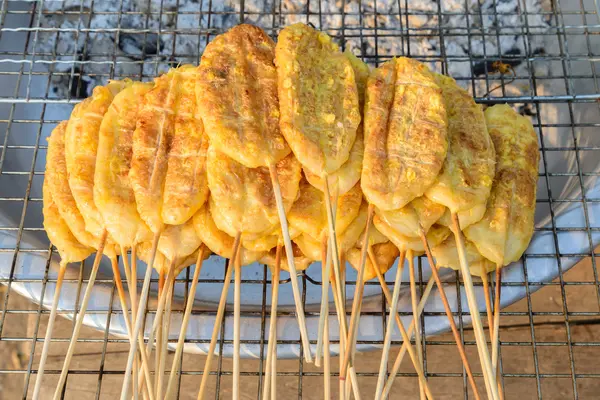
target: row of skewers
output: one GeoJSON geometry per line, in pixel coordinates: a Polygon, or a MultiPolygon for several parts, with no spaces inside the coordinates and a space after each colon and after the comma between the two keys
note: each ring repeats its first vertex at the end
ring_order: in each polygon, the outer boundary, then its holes
{"type": "Polygon", "coordinates": [[[329,294],[330,285],[340,330],[340,398],[361,397],[354,367],[354,352],[365,281],[378,277],[390,309],[375,399],[386,397],[406,351],[419,377],[421,398],[433,398],[423,367],[419,318],[432,287],[436,283],[475,397],[480,398],[436,265],[462,271],[488,398],[501,399],[501,389],[496,378],[499,315],[497,294],[494,314],[486,297],[492,342],[491,357],[476,302],[471,274],[481,276],[487,286],[487,274],[495,270],[498,291],[502,267],[520,258],[533,233],[538,156],[537,138],[530,122],[503,104],[483,110],[452,78],[431,72],[425,65],[408,58],[394,58],[374,70],[348,52],[341,53],[329,36],[301,23],[283,28],[276,44],[259,28],[242,24],[215,38],[206,48],[199,67],[188,65],[175,68],[151,82],[115,81],[94,89],[93,95],[75,107],[69,120],[58,125],[49,139],[44,194],[44,227],[61,256],[59,276],[33,397],[38,399],[65,266],[97,253],[54,397],[60,398],[102,254],[111,259],[121,305],[126,312],[126,329],[131,344],[121,395],[123,400],[132,392],[152,399],[173,398],[194,295],[188,297],[173,364],[166,380],[166,356],[174,278],[183,268],[196,263],[190,293],[194,294],[203,260],[213,253],[229,260],[198,398],[203,399],[233,271],[234,275],[234,331],[233,398],[240,398],[239,336],[241,267],[256,261],[270,266],[273,290],[263,398],[275,397],[277,300],[281,268],[290,272],[304,359],[324,367],[324,397],[330,399],[329,294]],[[315,261],[322,261],[323,286],[316,351],[312,354],[296,275],[315,261]],[[404,259],[408,261],[414,320],[407,331],[396,313],[404,259]],[[153,267],[159,272],[159,303],[147,339],[142,332],[153,267]],[[417,305],[413,256],[426,253],[433,275],[417,305]],[[350,320],[345,317],[345,262],[358,270],[350,320]],[[397,326],[404,340],[389,379],[385,380],[392,333],[397,326]],[[382,276],[400,256],[393,294],[382,276]],[[138,303],[137,299],[137,258],[148,263],[138,303]],[[129,308],[116,258],[123,258],[131,304],[129,308]],[[155,346],[154,376],[149,365],[155,346]],[[410,344],[414,330],[415,348],[410,344]]]}

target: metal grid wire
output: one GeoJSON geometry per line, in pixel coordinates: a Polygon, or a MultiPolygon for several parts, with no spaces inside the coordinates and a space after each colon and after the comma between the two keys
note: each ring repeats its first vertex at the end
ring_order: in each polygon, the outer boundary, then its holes
{"type": "MultiPolygon", "coordinates": [[[[290,2],[283,0],[220,2],[209,0],[179,1],[50,1],[14,2],[3,0],[0,12],[0,211],[10,219],[0,221],[0,233],[11,233],[15,240],[0,241],[0,260],[10,271],[0,282],[6,286],[0,299],[0,377],[0,398],[25,398],[31,396],[48,313],[42,306],[21,303],[10,287],[17,282],[39,283],[43,292],[57,281],[49,269],[52,251],[41,225],[41,183],[44,173],[46,135],[94,85],[116,77],[149,80],[169,67],[183,62],[198,63],[204,46],[218,34],[241,21],[258,24],[275,38],[279,28],[298,21],[310,23],[332,35],[337,41],[374,66],[395,55],[408,55],[428,63],[438,71],[452,73],[482,104],[509,103],[531,117],[540,136],[541,165],[538,194],[538,214],[549,214],[550,222],[536,226],[536,235],[547,237],[547,246],[523,256],[524,283],[503,282],[503,287],[525,286],[526,298],[501,312],[501,372],[507,398],[596,398],[600,390],[600,375],[595,366],[599,354],[600,289],[594,247],[600,232],[600,199],[587,195],[600,170],[583,166],[600,148],[591,138],[597,135],[600,93],[596,67],[599,57],[600,14],[597,1],[469,0],[449,2],[417,1],[322,1],[290,2]],[[20,279],[18,272],[27,253],[46,254],[46,271],[36,279],[20,279]],[[556,264],[558,278],[551,282],[529,281],[527,272],[541,260],[550,260],[556,264]],[[583,224],[560,224],[555,217],[567,206],[580,209],[583,224]],[[496,60],[514,66],[515,76],[498,74],[494,67],[496,60]],[[571,154],[573,162],[554,169],[556,156],[571,154]],[[549,132],[560,131],[564,139],[559,146],[548,142],[549,132]],[[32,246],[21,241],[24,236],[36,236],[45,246],[32,246]],[[585,243],[575,252],[563,247],[564,240],[585,243]],[[562,267],[576,260],[585,260],[567,274],[562,267]],[[559,189],[568,183],[576,186],[568,193],[559,189]],[[18,348],[16,361],[5,355],[18,348]],[[505,40],[512,40],[511,48],[502,47],[505,40]]],[[[127,340],[109,334],[108,328],[103,333],[85,329],[79,343],[90,351],[88,358],[83,352],[71,366],[67,387],[70,391],[85,386],[78,398],[105,398],[114,396],[122,378],[127,340]]],[[[450,335],[443,335],[424,339],[425,370],[439,398],[473,398],[450,335]]],[[[279,362],[280,393],[304,398],[321,398],[322,371],[304,363],[302,358],[279,362]]],[[[204,357],[185,354],[182,364],[181,397],[196,395],[204,357]]],[[[262,293],[262,310],[244,314],[261,316],[261,338],[251,342],[266,346],[267,291],[271,284],[266,266],[259,278],[244,280],[243,286],[262,293]]],[[[221,353],[229,341],[222,339],[212,389],[216,398],[230,396],[232,365],[221,353]]],[[[264,366],[262,359],[243,363],[242,384],[249,397],[259,397],[264,366]]],[[[379,355],[358,355],[357,372],[364,387],[375,387],[379,355]]],[[[480,387],[484,393],[472,332],[462,319],[467,314],[458,309],[459,327],[480,387]]],[[[412,367],[406,363],[393,393],[414,399],[418,390],[412,367]]],[[[52,354],[64,354],[72,323],[60,318],[65,334],[54,334],[52,354]]],[[[78,276],[66,281],[77,283],[78,290],[73,311],[77,309],[89,271],[82,262],[78,276]]],[[[52,386],[63,360],[59,357],[47,367],[46,378],[52,386]]],[[[319,272],[310,270],[304,274],[303,287],[320,284],[319,272]]],[[[106,314],[108,327],[112,316],[123,312],[111,303],[107,311],[87,311],[106,314]]],[[[187,289],[191,275],[189,271],[176,282],[187,289]]],[[[386,325],[386,309],[369,313],[381,316],[381,327],[386,325]]],[[[221,285],[223,280],[200,280],[201,284],[221,285]]],[[[453,279],[459,293],[464,289],[458,275],[453,279]]],[[[353,291],[354,282],[348,282],[348,293],[353,291]]],[[[332,363],[334,379],[337,371],[335,359],[332,363]]]]}

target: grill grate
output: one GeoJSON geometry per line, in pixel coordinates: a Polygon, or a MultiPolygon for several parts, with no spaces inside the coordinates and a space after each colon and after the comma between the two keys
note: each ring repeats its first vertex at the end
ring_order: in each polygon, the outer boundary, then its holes
{"type": "MultiPolygon", "coordinates": [[[[308,0],[304,2],[281,0],[214,1],[210,0],[165,0],[157,2],[139,0],[2,1],[0,9],[0,283],[6,286],[0,297],[0,386],[4,398],[25,398],[32,393],[48,312],[41,305],[27,303],[14,291],[38,299],[52,292],[57,278],[51,262],[55,256],[41,225],[41,184],[44,174],[46,139],[54,126],[96,85],[114,78],[151,79],[177,63],[198,63],[204,47],[216,35],[241,22],[257,24],[274,37],[280,28],[294,22],[311,23],[374,66],[396,55],[409,55],[429,64],[437,71],[451,74],[483,104],[512,103],[523,114],[531,116],[540,137],[541,158],[534,244],[516,267],[523,279],[502,281],[503,294],[519,288],[524,298],[501,313],[501,371],[507,397],[550,399],[593,398],[600,388],[600,375],[594,367],[599,353],[600,292],[595,247],[600,241],[600,194],[598,188],[600,139],[598,135],[600,90],[596,64],[600,59],[600,9],[597,0],[418,0],[308,0]],[[514,76],[496,73],[493,65],[498,61],[514,66],[514,76]],[[538,269],[551,269],[554,280],[539,279],[538,269]],[[45,268],[30,269],[32,258],[37,258],[45,268]],[[35,293],[24,293],[23,287],[37,287],[35,293]],[[585,260],[567,274],[567,270],[581,259],[585,260]],[[12,352],[18,359],[3,356],[12,352]]],[[[91,304],[87,314],[104,320],[101,332],[85,328],[67,382],[67,390],[80,390],[83,397],[106,398],[119,392],[128,340],[114,334],[111,323],[124,314],[114,302],[114,282],[107,276],[95,281],[111,288],[108,304],[91,304]]],[[[438,398],[473,398],[450,334],[424,339],[425,371],[438,398]]],[[[256,292],[260,307],[241,312],[260,319],[258,337],[242,341],[242,345],[259,345],[259,360],[246,360],[242,365],[242,384],[252,398],[261,393],[271,281],[266,266],[243,280],[243,290],[256,292]]],[[[279,361],[279,395],[289,394],[302,398],[321,398],[322,371],[299,359],[279,361]]],[[[227,337],[228,322],[224,320],[212,388],[216,398],[230,396],[232,364],[224,355],[232,342],[227,337]]],[[[456,289],[456,316],[480,389],[484,393],[474,339],[461,301],[462,281],[452,273],[448,283],[456,289]]],[[[185,353],[180,382],[180,397],[196,395],[204,357],[185,353]]],[[[64,282],[72,287],[71,303],[58,313],[71,317],[78,308],[91,263],[86,262],[71,270],[64,282]]],[[[357,371],[365,395],[376,382],[379,352],[358,355],[357,371]]],[[[412,367],[405,361],[393,393],[415,397],[418,389],[412,367]]],[[[59,318],[51,349],[51,354],[64,354],[73,323],[59,318]]],[[[301,277],[305,301],[310,287],[320,286],[320,271],[311,268],[301,277]]],[[[364,309],[383,333],[387,315],[380,299],[378,307],[364,309]]],[[[62,360],[50,358],[45,378],[53,391],[62,360]]],[[[199,287],[220,289],[223,279],[202,276],[199,287]]],[[[188,269],[176,281],[186,296],[192,274],[188,269]]],[[[359,344],[374,346],[382,343],[382,339],[359,340],[359,344]]],[[[215,309],[200,308],[193,315],[213,315],[215,309]]],[[[438,317],[444,313],[426,310],[422,326],[427,318],[438,317]]],[[[285,345],[300,347],[299,335],[296,340],[279,340],[285,345]]],[[[188,344],[207,344],[208,338],[188,339],[188,344]]],[[[423,290],[422,266],[427,261],[419,259],[420,285],[423,290]]],[[[279,316],[289,316],[293,313],[284,307],[279,316]]],[[[332,360],[332,373],[335,378],[338,362],[332,360]]],[[[354,281],[348,280],[348,294],[353,292],[354,281]]],[[[367,285],[377,293],[375,281],[367,285]]]]}

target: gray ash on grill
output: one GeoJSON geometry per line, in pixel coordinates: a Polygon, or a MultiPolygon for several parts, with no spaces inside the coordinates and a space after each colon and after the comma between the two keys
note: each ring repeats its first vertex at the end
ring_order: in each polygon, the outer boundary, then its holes
{"type": "MultiPolygon", "coordinates": [[[[277,35],[271,29],[297,22],[309,22],[333,36],[344,46],[361,55],[371,66],[392,56],[405,54],[422,59],[437,71],[441,71],[441,61],[445,55],[448,74],[459,79],[459,83],[473,91],[476,96],[483,96],[501,81],[493,73],[492,63],[499,60],[514,67],[517,75],[529,75],[525,55],[544,51],[543,35],[551,25],[543,11],[549,7],[544,0],[448,0],[441,2],[430,0],[410,1],[408,10],[398,8],[398,0],[362,1],[346,0],[310,2],[310,11],[306,3],[288,0],[274,3],[270,0],[245,0],[245,21],[264,27],[270,34],[277,35]],[[486,81],[485,74],[491,75],[486,81]]],[[[42,28],[60,28],[60,32],[40,31],[36,46],[37,59],[57,60],[46,65],[53,73],[51,96],[79,98],[88,96],[96,85],[105,83],[110,76],[148,80],[172,66],[185,63],[196,64],[208,38],[206,32],[219,33],[240,22],[238,1],[210,2],[199,0],[165,0],[158,2],[139,0],[107,0],[94,3],[90,0],[44,1],[44,11],[39,22],[42,28]]],[[[520,95],[530,90],[526,82],[516,82],[506,87],[506,95],[520,95]]]]}

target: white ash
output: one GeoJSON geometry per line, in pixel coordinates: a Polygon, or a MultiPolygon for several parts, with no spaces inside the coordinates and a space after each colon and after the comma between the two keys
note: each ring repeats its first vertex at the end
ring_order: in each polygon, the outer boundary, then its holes
{"type": "MultiPolygon", "coordinates": [[[[343,47],[347,47],[373,65],[391,57],[405,54],[422,59],[437,71],[441,70],[442,50],[447,57],[446,72],[453,77],[479,77],[473,86],[470,79],[458,81],[479,97],[500,82],[491,70],[491,63],[498,58],[513,62],[518,75],[529,75],[523,56],[544,50],[543,34],[550,26],[550,22],[540,13],[545,7],[541,0],[448,0],[440,2],[431,0],[410,1],[409,10],[398,10],[398,0],[360,1],[355,0],[310,2],[310,10],[302,2],[285,0],[281,3],[268,0],[245,0],[245,22],[259,25],[275,36],[279,28],[295,22],[308,22],[334,36],[343,47]],[[490,76],[486,82],[486,69],[490,76]]],[[[83,73],[82,81],[75,79],[71,82],[71,74],[53,75],[52,92],[55,97],[86,97],[94,86],[105,83],[109,76],[150,79],[175,65],[186,63],[197,64],[207,40],[206,32],[219,33],[240,22],[238,1],[212,1],[209,17],[209,2],[200,0],[165,0],[158,2],[135,0],[106,0],[94,3],[90,21],[91,0],[45,1],[40,27],[67,29],[58,35],[54,32],[40,32],[36,45],[36,53],[57,54],[57,56],[37,55],[37,59],[57,59],[61,62],[49,64],[53,71],[83,73]],[[117,28],[124,29],[119,33],[113,32],[117,28]],[[78,31],[87,28],[91,31],[78,31]]],[[[528,82],[517,82],[506,86],[506,95],[529,94],[528,82]]]]}

